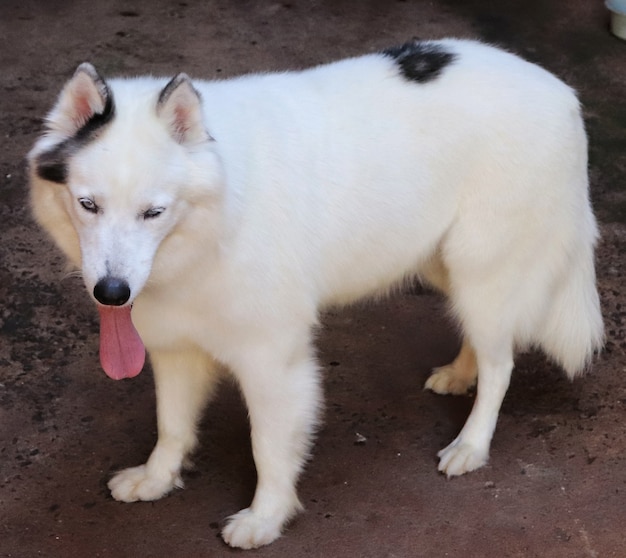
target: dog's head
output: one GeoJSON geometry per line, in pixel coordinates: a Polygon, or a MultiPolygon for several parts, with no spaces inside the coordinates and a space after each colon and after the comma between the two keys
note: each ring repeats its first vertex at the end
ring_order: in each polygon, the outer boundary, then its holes
{"type": "MultiPolygon", "coordinates": [[[[104,81],[91,64],[82,64],[64,87],[46,122],[46,131],[28,155],[31,189],[31,203],[35,217],[75,265],[81,269],[86,287],[98,304],[102,318],[102,326],[114,332],[123,326],[130,333],[130,306],[146,286],[164,279],[154,270],[168,267],[157,262],[181,257],[181,246],[190,235],[196,244],[206,239],[199,238],[198,229],[206,235],[211,233],[223,194],[221,174],[212,139],[205,128],[200,95],[185,74],[178,74],[168,83],[150,78],[104,81]]],[[[178,261],[178,271],[195,263],[178,261]]],[[[110,375],[131,375],[120,371],[110,375]]]]}
{"type": "Polygon", "coordinates": [[[80,267],[88,290],[100,304],[119,306],[131,303],[148,280],[157,251],[163,240],[174,232],[181,219],[203,198],[214,201],[219,197],[220,181],[211,138],[205,128],[200,97],[187,75],[179,74],[161,88],[154,79],[114,80],[108,85],[91,64],[81,64],[63,89],[56,104],[48,116],[46,131],[28,156],[31,180],[31,201],[36,218],[51,235],[73,263],[80,267]]]}

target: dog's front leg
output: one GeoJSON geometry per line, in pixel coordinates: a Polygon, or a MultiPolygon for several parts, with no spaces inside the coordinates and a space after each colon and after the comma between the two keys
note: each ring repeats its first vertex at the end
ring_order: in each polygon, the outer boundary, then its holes
{"type": "Polygon", "coordinates": [[[230,517],[223,531],[224,540],[231,546],[243,548],[254,548],[270,543],[280,536],[283,526],[302,508],[296,493],[296,481],[308,454],[321,400],[320,388],[317,367],[309,348],[296,353],[284,354],[277,360],[276,355],[258,354],[235,369],[249,411],[252,445],[258,480],[254,499],[249,507],[230,517]]]}
{"type": "Polygon", "coordinates": [[[107,484],[115,500],[128,502],[159,499],[175,487],[182,487],[180,473],[184,460],[196,443],[196,425],[203,407],[214,388],[218,376],[213,361],[205,354],[196,350],[179,351],[151,351],[150,356],[154,372],[157,400],[158,441],[147,462],[143,465],[126,469],[118,473],[107,484]]]}

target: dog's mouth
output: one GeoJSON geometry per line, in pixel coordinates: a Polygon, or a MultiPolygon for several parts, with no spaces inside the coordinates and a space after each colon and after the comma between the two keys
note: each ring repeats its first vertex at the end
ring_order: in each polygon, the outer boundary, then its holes
{"type": "Polygon", "coordinates": [[[117,380],[134,377],[140,373],[145,361],[145,347],[138,333],[133,324],[131,316],[131,305],[121,306],[106,305],[98,304],[98,309],[100,316],[100,359],[103,369],[110,378],[117,380]]]}

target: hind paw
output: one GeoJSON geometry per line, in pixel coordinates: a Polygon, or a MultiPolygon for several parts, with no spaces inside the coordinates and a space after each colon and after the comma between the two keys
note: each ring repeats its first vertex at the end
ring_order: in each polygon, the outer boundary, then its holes
{"type": "Polygon", "coordinates": [[[459,395],[466,395],[475,386],[476,380],[463,374],[460,374],[454,363],[449,365],[440,367],[433,369],[432,375],[427,380],[424,387],[436,393],[444,395],[448,394],[459,395]]]}
{"type": "Polygon", "coordinates": [[[457,439],[437,454],[440,459],[438,470],[448,476],[457,476],[478,469],[487,463],[488,457],[488,448],[484,449],[462,441],[463,440],[457,439]]]}
{"type": "Polygon", "coordinates": [[[147,465],[140,466],[126,469],[118,473],[109,481],[108,486],[114,499],[122,502],[149,501],[159,499],[176,487],[182,488],[183,484],[181,479],[178,473],[170,473],[168,472],[163,475],[158,475],[150,471],[147,465]]]}

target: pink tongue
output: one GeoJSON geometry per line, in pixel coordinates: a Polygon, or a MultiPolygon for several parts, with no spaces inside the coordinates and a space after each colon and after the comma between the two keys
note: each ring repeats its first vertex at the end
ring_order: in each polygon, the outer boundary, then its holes
{"type": "Polygon", "coordinates": [[[102,367],[109,377],[116,380],[133,377],[141,373],[145,360],[145,348],[142,341],[131,320],[131,310],[130,306],[119,307],[98,305],[100,316],[100,359],[102,367]]]}

